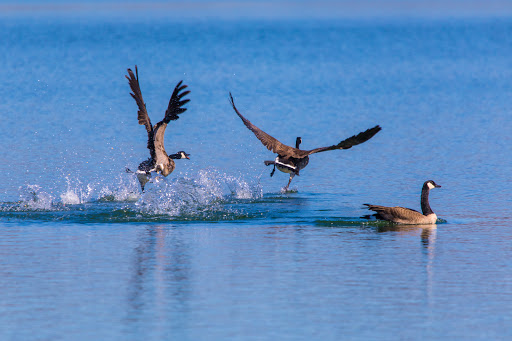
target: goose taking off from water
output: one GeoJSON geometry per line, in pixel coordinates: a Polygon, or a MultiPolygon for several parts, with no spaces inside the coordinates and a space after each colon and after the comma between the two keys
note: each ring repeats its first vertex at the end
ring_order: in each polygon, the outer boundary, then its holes
{"type": "Polygon", "coordinates": [[[381,130],[381,127],[378,125],[365,131],[344,140],[335,145],[317,148],[310,150],[302,150],[298,147],[302,141],[302,137],[297,137],[295,148],[285,145],[273,137],[263,131],[254,125],[241,114],[237,109],[234,103],[233,97],[230,92],[230,102],[237,115],[241,118],[246,127],[254,133],[255,135],[268,150],[278,154],[274,161],[264,161],[265,165],[274,165],[274,168],[269,176],[273,176],[276,168],[281,171],[290,174],[288,184],[282,189],[286,192],[294,176],[299,174],[300,170],[306,167],[309,161],[309,155],[320,152],[339,149],[348,149],[354,146],[365,142],[372,138],[377,133],[381,130]]]}
{"type": "MultiPolygon", "coordinates": [[[[164,146],[164,134],[168,123],[172,120],[177,120],[180,114],[186,111],[182,106],[189,102],[189,99],[182,100],[183,97],[190,93],[190,91],[183,91],[188,85],[182,85],[183,80],[177,84],[173,92],[163,119],[154,126],[151,124],[141,92],[139,84],[137,66],[135,66],[135,75],[129,68],[127,78],[132,91],[131,95],[136,101],[138,108],[138,121],[140,125],[144,125],[148,134],[148,140],[147,147],[150,152],[150,158],[140,163],[136,172],[142,191],[144,191],[145,184],[150,180],[152,171],[162,174],[165,177],[172,173],[175,168],[175,163],[172,159],[189,159],[189,155],[183,151],[180,151],[175,154],[167,155],[164,146]]],[[[128,168],[126,172],[131,172],[128,168]]]]}
{"type": "MultiPolygon", "coordinates": [[[[378,212],[372,215],[380,220],[384,220],[396,223],[405,224],[435,224],[437,220],[437,215],[432,210],[429,204],[429,191],[434,188],[440,188],[441,186],[436,184],[433,180],[428,180],[423,185],[421,195],[421,207],[423,214],[415,210],[398,206],[394,207],[378,206],[380,205],[363,204],[369,208],[367,209],[378,212]]],[[[370,218],[370,214],[369,216],[364,216],[364,218],[370,218]]]]}

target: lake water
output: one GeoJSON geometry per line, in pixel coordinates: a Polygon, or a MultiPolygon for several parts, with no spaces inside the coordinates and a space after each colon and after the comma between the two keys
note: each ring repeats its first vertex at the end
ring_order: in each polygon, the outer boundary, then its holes
{"type": "Polygon", "coordinates": [[[0,22],[2,61],[0,141],[0,339],[5,340],[302,340],[383,339],[507,340],[512,338],[512,199],[512,121],[512,18],[377,19],[279,20],[178,19],[161,16],[96,16],[87,14],[72,16],[33,15],[5,16],[0,22]],[[191,154],[191,160],[176,160],[176,171],[141,194],[136,179],[123,169],[134,168],[148,157],[145,129],[137,124],[137,110],[124,75],[137,64],[143,96],[154,124],[163,117],[173,86],[182,78],[191,90],[188,110],[166,128],[166,149],[170,154],[182,149],[191,154]],[[231,91],[238,108],[250,121],[288,145],[301,135],[304,149],[326,146],[380,123],[383,129],[371,140],[350,150],[313,154],[307,168],[291,184],[292,193],[281,193],[289,175],[278,172],[272,177],[262,161],[274,158],[236,116],[227,99],[231,91]],[[433,179],[443,187],[431,192],[430,204],[441,220],[437,227],[397,226],[363,221],[363,202],[420,209],[419,197],[423,181],[433,179]]]}

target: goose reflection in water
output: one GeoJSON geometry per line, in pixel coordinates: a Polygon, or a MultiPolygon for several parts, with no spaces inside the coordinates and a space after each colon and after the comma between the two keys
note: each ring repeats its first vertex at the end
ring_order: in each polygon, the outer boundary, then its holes
{"type": "MultiPolygon", "coordinates": [[[[190,256],[188,252],[190,248],[181,240],[178,229],[160,226],[150,226],[140,232],[134,252],[131,278],[129,286],[128,303],[131,308],[127,319],[130,321],[144,319],[144,312],[155,310],[155,305],[162,305],[156,310],[165,313],[172,311],[167,309],[171,303],[174,307],[179,307],[178,311],[182,312],[187,310],[186,304],[189,300],[190,290],[190,256]]],[[[171,319],[171,316],[161,316],[165,319],[171,319]]]]}

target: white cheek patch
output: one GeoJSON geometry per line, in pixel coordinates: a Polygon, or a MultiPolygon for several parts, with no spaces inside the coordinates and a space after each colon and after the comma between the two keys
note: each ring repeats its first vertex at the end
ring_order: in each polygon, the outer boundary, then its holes
{"type": "Polygon", "coordinates": [[[436,187],[430,182],[427,184],[429,189],[432,189],[436,187]]]}

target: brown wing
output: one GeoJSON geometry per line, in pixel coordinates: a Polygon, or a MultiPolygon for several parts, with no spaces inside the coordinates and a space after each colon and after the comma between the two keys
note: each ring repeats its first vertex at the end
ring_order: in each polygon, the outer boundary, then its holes
{"type": "Polygon", "coordinates": [[[153,131],[152,127],[141,92],[139,84],[138,75],[138,70],[136,65],[135,68],[136,76],[130,68],[127,69],[129,76],[124,76],[128,79],[130,87],[133,93],[129,94],[134,98],[139,109],[138,114],[138,121],[140,125],[144,125],[148,133],[153,131]]]}
{"type": "Polygon", "coordinates": [[[188,108],[182,108],[182,106],[189,102],[190,99],[180,100],[185,96],[191,92],[189,91],[180,92],[188,87],[187,85],[183,85],[181,80],[176,86],[174,90],[170,99],[168,107],[166,111],[163,121],[168,124],[172,120],[176,120],[180,117],[178,115],[186,111],[188,108]]]}
{"type": "Polygon", "coordinates": [[[251,130],[267,149],[282,156],[298,158],[302,158],[308,155],[306,151],[301,150],[285,145],[273,137],[263,131],[254,125],[241,114],[237,109],[234,103],[233,97],[230,92],[230,101],[233,108],[237,114],[242,120],[246,127],[251,130]]]}
{"type": "Polygon", "coordinates": [[[403,207],[395,206],[397,207],[389,207],[377,205],[363,204],[369,207],[367,208],[380,214],[383,219],[392,221],[401,220],[405,221],[414,219],[423,218],[423,215],[419,212],[415,210],[403,207]]]}
{"type": "Polygon", "coordinates": [[[354,146],[365,142],[372,138],[376,134],[381,130],[381,127],[378,125],[358,134],[348,138],[340,142],[336,145],[334,145],[327,147],[322,147],[307,151],[307,155],[309,155],[320,152],[339,149],[348,149],[354,146]]]}
{"type": "Polygon", "coordinates": [[[135,75],[130,68],[127,69],[128,73],[128,76],[124,76],[128,79],[130,87],[133,92],[129,94],[134,98],[138,107],[138,121],[140,125],[144,125],[147,131],[148,135],[148,140],[147,147],[150,151],[151,157],[154,158],[154,145],[153,140],[154,134],[150,119],[147,112],[145,103],[144,103],[140,88],[138,77],[138,70],[136,65],[135,67],[135,75]]]}

